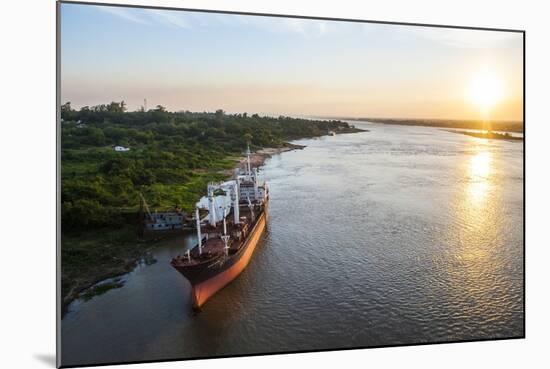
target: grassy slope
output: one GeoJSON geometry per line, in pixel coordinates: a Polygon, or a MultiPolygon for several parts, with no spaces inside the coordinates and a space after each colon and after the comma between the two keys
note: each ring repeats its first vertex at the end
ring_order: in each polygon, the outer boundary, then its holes
{"type": "MultiPolygon", "coordinates": [[[[64,234],[62,238],[62,294],[64,307],[79,295],[83,290],[104,279],[127,273],[134,268],[138,259],[146,252],[154,246],[156,240],[143,241],[137,238],[137,224],[133,226],[129,224],[120,228],[114,229],[107,228],[82,232],[75,234],[64,234]]],[[[150,186],[149,191],[156,194],[161,201],[158,209],[169,209],[175,204],[183,204],[185,208],[190,208],[204,194],[204,190],[209,182],[222,180],[228,177],[222,171],[234,168],[238,160],[238,156],[230,155],[218,161],[213,169],[205,170],[195,170],[189,180],[181,184],[161,184],[157,183],[150,186]]],[[[95,162],[85,163],[69,163],[63,164],[63,171],[82,175],[97,171],[99,163],[95,162]]],[[[139,202],[125,210],[130,214],[135,214],[139,207],[139,202]]],[[[103,294],[107,290],[99,288],[95,294],[103,294]]]]}

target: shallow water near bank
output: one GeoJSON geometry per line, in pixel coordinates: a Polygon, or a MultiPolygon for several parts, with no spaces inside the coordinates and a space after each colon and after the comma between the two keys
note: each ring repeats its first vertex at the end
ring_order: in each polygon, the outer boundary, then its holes
{"type": "Polygon", "coordinates": [[[307,148],[276,155],[266,161],[262,172],[270,187],[270,212],[267,230],[248,268],[234,281],[211,299],[197,316],[191,312],[190,286],[169,264],[170,259],[195,243],[194,235],[164,241],[152,252],[157,263],[140,265],[122,278],[124,285],[93,297],[88,301],[78,300],[72,303],[62,322],[62,361],[65,365],[198,357],[479,339],[523,336],[523,143],[481,139],[456,134],[432,127],[400,126],[354,122],[356,126],[371,131],[295,141],[307,148]]]}

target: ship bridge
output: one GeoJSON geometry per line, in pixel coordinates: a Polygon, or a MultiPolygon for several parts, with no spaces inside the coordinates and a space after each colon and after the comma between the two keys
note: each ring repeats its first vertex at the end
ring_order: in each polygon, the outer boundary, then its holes
{"type": "Polygon", "coordinates": [[[267,184],[261,177],[258,172],[257,168],[252,169],[250,162],[250,150],[247,146],[247,155],[246,168],[243,170],[238,170],[236,174],[236,179],[238,184],[240,200],[243,203],[251,202],[261,204],[268,198],[268,189],[267,184]]]}

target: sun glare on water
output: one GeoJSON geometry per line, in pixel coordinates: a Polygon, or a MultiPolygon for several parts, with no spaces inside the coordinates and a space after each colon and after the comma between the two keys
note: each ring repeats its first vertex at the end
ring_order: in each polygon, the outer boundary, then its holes
{"type": "Polygon", "coordinates": [[[486,180],[490,174],[492,158],[490,152],[486,151],[482,151],[480,150],[477,154],[472,157],[470,161],[470,174],[473,180],[486,180]]]}
{"type": "Polygon", "coordinates": [[[491,153],[483,148],[477,148],[478,152],[473,156],[471,157],[469,165],[470,183],[468,188],[469,196],[469,203],[470,207],[477,207],[481,205],[487,194],[491,180],[492,164],[493,159],[491,153]]]}

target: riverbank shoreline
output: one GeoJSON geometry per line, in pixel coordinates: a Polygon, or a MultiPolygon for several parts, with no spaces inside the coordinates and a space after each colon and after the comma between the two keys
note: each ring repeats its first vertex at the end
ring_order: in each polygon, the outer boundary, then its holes
{"type": "MultiPolygon", "coordinates": [[[[101,288],[104,284],[108,284],[109,280],[123,276],[131,272],[159,245],[161,241],[180,236],[193,231],[181,231],[183,232],[159,235],[153,239],[143,240],[127,241],[126,244],[136,246],[126,255],[120,256],[118,265],[102,269],[96,269],[94,274],[86,277],[78,278],[72,282],[73,286],[62,298],[61,306],[62,310],[62,316],[69,312],[68,308],[73,301],[82,298],[89,300],[94,296],[102,294],[113,288],[119,288],[123,286],[124,282],[115,283],[111,288],[101,288]]],[[[265,161],[275,155],[285,152],[304,149],[307,146],[288,143],[284,143],[282,147],[269,147],[263,148],[251,153],[251,168],[259,168],[264,165],[265,161]]],[[[228,179],[234,175],[236,169],[243,168],[246,164],[246,156],[242,155],[236,162],[232,169],[220,172],[228,179]]]]}
{"type": "MultiPolygon", "coordinates": [[[[75,278],[71,283],[72,285],[69,291],[62,295],[62,317],[66,314],[71,303],[76,300],[85,297],[89,300],[94,296],[103,294],[110,289],[102,284],[108,284],[109,280],[123,276],[133,271],[140,263],[149,254],[158,246],[161,241],[183,235],[191,231],[188,230],[180,232],[167,234],[159,234],[156,238],[146,240],[140,239],[120,241],[121,255],[117,255],[118,264],[107,267],[93,269],[88,276],[75,278]]],[[[280,147],[264,147],[251,153],[250,160],[251,168],[260,168],[265,164],[266,160],[276,155],[286,152],[305,149],[308,146],[284,142],[280,147]]],[[[237,169],[246,167],[247,156],[243,154],[235,161],[233,168],[219,171],[227,180],[233,177],[237,169]]],[[[368,130],[354,128],[348,131],[341,131],[337,134],[368,132],[368,130]]],[[[106,247],[110,244],[116,244],[116,241],[104,242],[97,242],[96,247],[106,247]]],[[[113,284],[113,288],[118,288],[122,287],[124,282],[118,282],[113,284]]],[[[72,242],[79,242],[77,239],[72,242]]]]}
{"type": "MultiPolygon", "coordinates": [[[[163,234],[151,239],[146,240],[137,238],[134,240],[124,242],[121,247],[132,245],[132,249],[127,249],[125,253],[117,256],[118,261],[117,265],[105,267],[101,269],[94,269],[95,273],[77,278],[71,280],[71,289],[62,296],[61,306],[62,318],[68,311],[69,305],[74,301],[87,295],[87,300],[96,295],[100,295],[110,290],[102,287],[95,292],[91,291],[109,280],[123,276],[133,271],[142,261],[146,263],[154,248],[162,241],[172,237],[184,235],[187,231],[176,234],[163,234]]],[[[102,247],[108,247],[110,242],[102,242],[102,247]]],[[[62,283],[67,283],[67,281],[63,281],[63,274],[62,276],[62,283]]],[[[123,283],[115,288],[122,287],[123,283]]]]}
{"type": "Polygon", "coordinates": [[[503,133],[505,134],[493,132],[473,132],[467,131],[447,130],[443,130],[445,131],[453,133],[466,135],[472,137],[484,139],[492,139],[512,141],[523,141],[524,139],[523,137],[513,136],[508,133],[503,133]]]}
{"type": "MultiPolygon", "coordinates": [[[[273,156],[286,152],[297,150],[303,150],[307,146],[288,143],[285,143],[284,146],[275,148],[263,148],[258,150],[251,154],[250,163],[252,168],[258,168],[264,165],[265,161],[273,156]]],[[[245,165],[246,161],[246,157],[243,157],[239,162],[239,166],[245,165]]]]}

